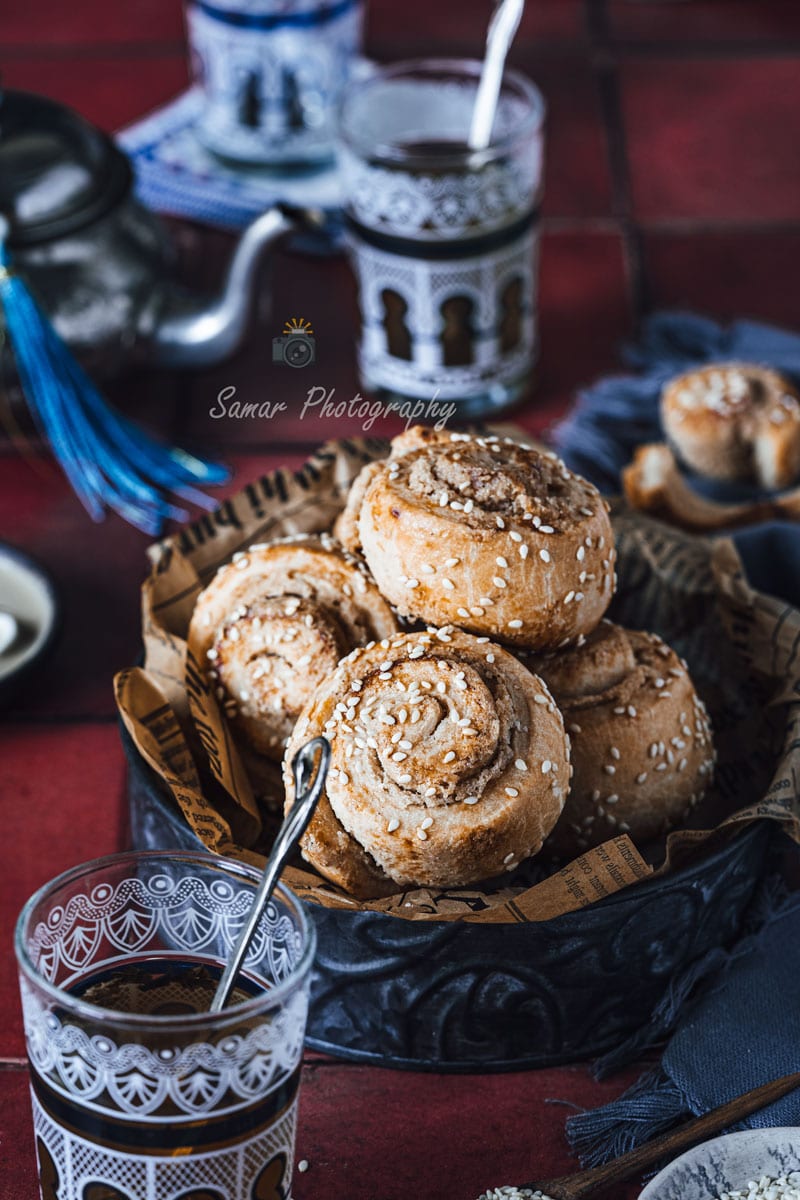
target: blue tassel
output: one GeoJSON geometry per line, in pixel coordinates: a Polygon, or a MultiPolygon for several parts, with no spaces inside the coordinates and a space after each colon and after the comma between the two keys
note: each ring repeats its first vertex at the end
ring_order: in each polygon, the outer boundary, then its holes
{"type": "Polygon", "coordinates": [[[7,332],[28,406],[41,433],[48,442],[79,499],[94,520],[102,520],[107,509],[112,509],[127,521],[151,535],[160,534],[165,519],[185,520],[189,513],[169,500],[170,495],[210,510],[216,505],[199,487],[224,483],[230,476],[226,467],[199,459],[181,449],[162,446],[110,407],[51,325],[24,282],[12,272],[6,242],[7,224],[0,216],[0,295],[7,332]]]}
{"type": "Polygon", "coordinates": [[[693,1111],[691,1101],[664,1072],[657,1068],[641,1076],[633,1086],[616,1100],[602,1107],[570,1117],[566,1123],[567,1140],[583,1166],[590,1167],[601,1165],[664,1133],[681,1120],[690,1117],[693,1111]]]}

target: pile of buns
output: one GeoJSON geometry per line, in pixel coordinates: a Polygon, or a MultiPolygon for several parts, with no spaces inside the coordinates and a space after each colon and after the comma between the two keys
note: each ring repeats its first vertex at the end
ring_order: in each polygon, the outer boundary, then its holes
{"type": "Polygon", "coordinates": [[[302,854],[324,877],[360,899],[387,895],[413,886],[456,887],[506,875],[546,846],[563,860],[623,832],[642,843],[676,825],[701,798],[711,778],[714,758],[708,717],[682,661],[654,634],[626,630],[603,619],[615,589],[615,546],[606,504],[592,484],[568,470],[556,456],[507,439],[414,428],[393,441],[389,458],[364,467],[332,532],[252,546],[222,568],[197,601],[190,628],[189,649],[205,666],[247,764],[283,762],[287,806],[293,798],[290,762],[302,743],[321,734],[329,740],[333,756],[324,794],[302,843],[302,854]]]}

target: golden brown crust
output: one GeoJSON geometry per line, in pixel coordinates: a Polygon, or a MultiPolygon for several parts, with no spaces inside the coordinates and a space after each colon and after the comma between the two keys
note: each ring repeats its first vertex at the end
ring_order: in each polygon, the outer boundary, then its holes
{"type": "Polygon", "coordinates": [[[297,716],[315,688],[353,647],[395,632],[398,626],[393,614],[364,567],[327,536],[304,536],[252,547],[222,568],[197,600],[190,627],[188,644],[197,662],[204,664],[229,717],[245,745],[279,762],[297,716]]]}
{"type": "Polygon", "coordinates": [[[511,870],[538,850],[560,814],[568,784],[570,754],[561,716],[546,687],[501,646],[446,627],[437,631],[397,635],[350,654],[317,690],[298,721],[283,764],[288,806],[294,797],[289,765],[296,750],[313,736],[326,735],[332,746],[332,762],[324,797],[301,844],[304,856],[327,878],[360,898],[388,894],[412,886],[462,886],[511,870]]]}
{"type": "Polygon", "coordinates": [[[514,644],[541,649],[565,645],[590,632],[601,618],[613,594],[615,551],[606,505],[594,486],[571,472],[556,457],[504,439],[456,434],[421,435],[429,431],[409,430],[399,449],[373,473],[364,489],[359,512],[359,536],[364,555],[383,594],[403,613],[435,625],[450,624],[514,644]]]}
{"type": "Polygon", "coordinates": [[[714,758],[709,719],[682,660],[655,634],[629,630],[605,620],[583,645],[546,658],[532,656],[523,660],[545,679],[562,711],[572,745],[573,782],[561,819],[548,843],[558,855],[568,858],[623,832],[640,844],[674,827],[698,803],[712,778],[714,758]]]}
{"type": "Polygon", "coordinates": [[[661,401],[662,422],[666,434],[686,464],[703,475],[722,480],[753,480],[768,488],[775,489],[789,486],[800,474],[800,400],[794,387],[778,373],[752,364],[731,363],[712,365],[688,372],[672,380],[663,390],[661,401]]]}

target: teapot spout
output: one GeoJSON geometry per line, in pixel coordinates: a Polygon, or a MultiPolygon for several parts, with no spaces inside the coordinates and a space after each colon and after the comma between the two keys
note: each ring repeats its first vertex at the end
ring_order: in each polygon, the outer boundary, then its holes
{"type": "Polygon", "coordinates": [[[165,291],[158,311],[152,313],[147,334],[149,349],[148,357],[155,365],[178,368],[207,366],[221,361],[234,353],[245,339],[254,305],[258,269],[264,252],[286,233],[298,225],[297,215],[289,210],[273,208],[254,220],[245,230],[233,254],[220,295],[209,300],[173,287],[165,291]]]}

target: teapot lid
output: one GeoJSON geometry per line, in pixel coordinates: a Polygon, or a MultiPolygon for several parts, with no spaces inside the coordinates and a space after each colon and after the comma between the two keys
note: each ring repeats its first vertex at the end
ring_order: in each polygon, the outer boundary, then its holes
{"type": "Polygon", "coordinates": [[[19,91],[5,90],[0,93],[0,212],[10,224],[9,241],[11,246],[27,246],[68,234],[98,218],[120,201],[130,188],[133,175],[128,160],[108,136],[66,107],[45,97],[19,91]]]}

